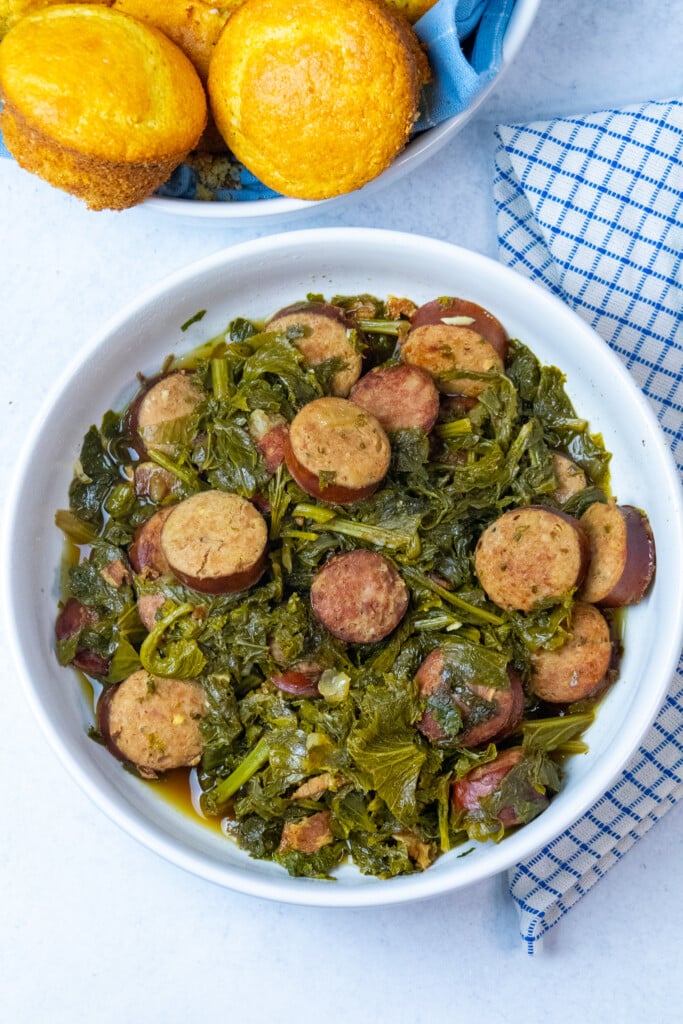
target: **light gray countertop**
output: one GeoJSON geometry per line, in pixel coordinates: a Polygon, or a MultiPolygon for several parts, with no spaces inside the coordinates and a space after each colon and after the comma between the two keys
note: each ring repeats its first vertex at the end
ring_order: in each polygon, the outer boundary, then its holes
{"type": "MultiPolygon", "coordinates": [[[[682,903],[683,816],[674,809],[553,930],[536,958],[526,957],[504,875],[435,901],[395,908],[335,911],[276,905],[223,890],[172,867],[119,831],[86,798],[61,768],[34,721],[8,663],[3,672],[0,821],[0,1020],[9,1024],[160,1021],[311,1022],[522,1022],[595,1020],[679,1022],[683,989],[679,960],[682,903]]],[[[95,329],[148,285],[190,261],[242,240],[289,227],[374,226],[427,234],[496,256],[496,229],[491,188],[495,124],[528,121],[683,94],[683,4],[678,0],[546,0],[515,65],[461,133],[412,175],[382,190],[359,195],[285,225],[234,228],[191,223],[137,209],[122,214],[96,213],[0,160],[0,279],[3,364],[0,380],[0,470],[6,480],[27,427],[62,367],[95,329]]]]}

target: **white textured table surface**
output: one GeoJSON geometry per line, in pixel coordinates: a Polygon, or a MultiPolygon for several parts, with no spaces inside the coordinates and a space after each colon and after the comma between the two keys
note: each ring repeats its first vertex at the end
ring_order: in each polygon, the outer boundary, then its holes
{"type": "MultiPolygon", "coordinates": [[[[683,984],[679,960],[682,903],[683,813],[673,810],[550,934],[539,957],[528,959],[517,935],[516,915],[502,875],[449,897],[413,906],[345,912],[278,906],[222,890],[173,868],[120,832],[83,796],[60,766],[33,720],[9,664],[3,670],[0,812],[0,1020],[9,1024],[221,1020],[251,1022],[416,1022],[476,1020],[484,1023],[597,1020],[680,1022],[683,984]]],[[[494,125],[502,120],[519,122],[683,94],[683,4],[678,0],[547,0],[514,67],[463,132],[412,177],[290,226],[361,225],[400,229],[448,239],[495,257],[496,239],[491,187],[494,125]]],[[[99,324],[148,285],[195,258],[248,238],[282,229],[193,226],[137,209],[123,214],[93,214],[4,161],[0,161],[0,273],[2,356],[0,383],[0,470],[6,479],[25,430],[64,363],[99,324]]]]}

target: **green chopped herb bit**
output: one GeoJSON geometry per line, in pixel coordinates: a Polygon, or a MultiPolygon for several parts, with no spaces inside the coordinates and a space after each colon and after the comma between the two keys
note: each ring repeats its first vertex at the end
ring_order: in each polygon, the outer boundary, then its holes
{"type": "Polygon", "coordinates": [[[197,322],[201,321],[206,314],[206,309],[197,312],[191,317],[183,324],[181,326],[181,331],[184,332],[188,330],[190,326],[197,322]]]}

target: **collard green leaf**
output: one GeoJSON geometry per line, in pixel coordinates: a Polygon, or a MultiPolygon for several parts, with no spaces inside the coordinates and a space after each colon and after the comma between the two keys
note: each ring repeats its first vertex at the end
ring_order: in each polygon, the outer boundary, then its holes
{"type": "Polygon", "coordinates": [[[362,704],[360,721],[351,731],[347,744],[354,766],[366,789],[375,791],[385,802],[398,821],[408,825],[413,823],[417,814],[416,793],[419,775],[426,758],[416,731],[413,726],[420,713],[415,698],[406,690],[395,685],[371,686],[367,688],[362,704]]]}
{"type": "Polygon", "coordinates": [[[339,865],[346,855],[346,847],[340,843],[334,843],[324,846],[319,850],[312,853],[303,853],[289,850],[275,852],[274,859],[292,875],[299,877],[309,877],[333,880],[332,872],[339,865]]]}
{"type": "Polygon", "coordinates": [[[204,677],[203,684],[207,706],[207,712],[200,724],[203,743],[202,756],[202,771],[215,777],[227,774],[235,767],[233,763],[235,742],[243,732],[243,725],[240,717],[238,701],[228,674],[208,674],[204,677]]]}
{"type": "Polygon", "coordinates": [[[395,473],[421,473],[429,457],[429,438],[423,431],[415,428],[394,431],[391,436],[392,463],[395,473]]]}
{"type": "Polygon", "coordinates": [[[119,639],[110,664],[109,671],[105,682],[113,684],[123,681],[130,675],[141,667],[141,661],[138,652],[125,636],[119,639]]]}
{"type": "Polygon", "coordinates": [[[174,607],[159,620],[142,643],[140,650],[140,660],[144,668],[153,675],[171,678],[186,679],[198,677],[206,666],[206,659],[195,639],[172,639],[167,632],[183,617],[192,614],[193,606],[186,604],[178,607],[174,607]]]}
{"type": "Polygon", "coordinates": [[[584,732],[592,723],[594,719],[594,712],[586,712],[582,714],[572,714],[561,717],[546,718],[526,721],[522,726],[523,744],[529,750],[549,752],[561,748],[584,732]]]}
{"type": "Polygon", "coordinates": [[[370,726],[366,729],[354,731],[349,738],[348,746],[359,774],[368,788],[376,791],[385,801],[392,812],[400,821],[408,824],[413,822],[416,814],[416,789],[420,771],[425,759],[425,753],[419,748],[414,731],[405,730],[386,733],[370,726]]]}
{"type": "Polygon", "coordinates": [[[392,837],[379,836],[373,833],[360,832],[352,833],[349,839],[349,847],[354,862],[363,874],[385,879],[402,875],[413,873],[416,869],[409,856],[406,845],[392,837]]]}

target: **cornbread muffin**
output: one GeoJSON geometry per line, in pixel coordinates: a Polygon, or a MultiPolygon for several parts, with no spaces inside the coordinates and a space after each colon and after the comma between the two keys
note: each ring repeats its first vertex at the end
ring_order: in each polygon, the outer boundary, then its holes
{"type": "MultiPolygon", "coordinates": [[[[0,41],[8,31],[25,16],[38,10],[63,2],[63,0],[0,0],[0,41]]],[[[90,2],[100,3],[104,6],[111,6],[113,0],[90,0],[90,2]]],[[[87,0],[71,0],[71,2],[87,2],[87,0]]]]}
{"type": "Polygon", "coordinates": [[[178,46],[180,47],[193,64],[203,82],[207,80],[210,60],[214,46],[232,9],[240,5],[241,0],[233,0],[232,4],[221,2],[214,4],[197,0],[143,0],[114,0],[113,7],[159,29],[178,46]]]}
{"type": "Polygon", "coordinates": [[[0,48],[0,93],[4,106],[0,122],[7,147],[21,166],[86,201],[91,209],[122,209],[136,204],[154,191],[197,143],[206,123],[206,100],[201,81],[186,55],[160,32],[124,14],[98,5],[54,5],[22,19],[6,36],[0,48]]]}
{"type": "MultiPolygon", "coordinates": [[[[232,9],[240,5],[243,0],[223,0],[216,4],[206,3],[201,0],[194,0],[190,3],[186,0],[114,0],[113,7],[159,29],[184,52],[196,69],[203,84],[207,83],[210,59],[216,42],[232,9]]],[[[206,129],[198,144],[198,149],[204,152],[226,152],[226,146],[211,117],[206,129]]]]}
{"type": "Polygon", "coordinates": [[[286,195],[306,199],[322,199],[355,190],[380,174],[404,146],[416,117],[421,87],[430,75],[427,60],[409,23],[399,12],[378,0],[248,0],[230,17],[214,51],[209,70],[209,95],[215,121],[233,154],[266,185],[286,195]]]}
{"type": "Polygon", "coordinates": [[[400,10],[407,17],[411,24],[415,24],[424,14],[434,6],[437,0],[389,0],[390,4],[400,10]]]}

